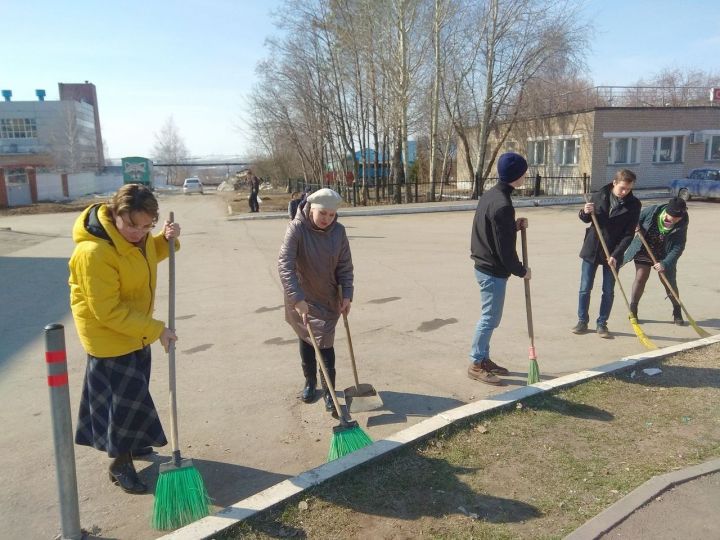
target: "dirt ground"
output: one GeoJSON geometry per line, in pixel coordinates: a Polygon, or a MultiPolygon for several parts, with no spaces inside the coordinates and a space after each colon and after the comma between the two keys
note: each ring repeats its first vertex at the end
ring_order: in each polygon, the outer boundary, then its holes
{"type": "Polygon", "coordinates": [[[494,414],[453,429],[391,457],[367,465],[300,496],[283,507],[250,520],[222,538],[233,539],[261,539],[282,537],[407,539],[414,538],[561,538],[653,476],[720,456],[720,426],[719,422],[720,372],[717,368],[720,343],[709,347],[680,354],[645,367],[659,367],[663,373],[650,377],[638,368],[557,393],[532,398],[514,411],[494,414]]]}
{"type": "Polygon", "coordinates": [[[0,216],[14,216],[36,214],[61,213],[70,212],[80,212],[95,200],[90,198],[74,199],[67,202],[43,202],[27,205],[4,208],[0,208],[0,216]]]}

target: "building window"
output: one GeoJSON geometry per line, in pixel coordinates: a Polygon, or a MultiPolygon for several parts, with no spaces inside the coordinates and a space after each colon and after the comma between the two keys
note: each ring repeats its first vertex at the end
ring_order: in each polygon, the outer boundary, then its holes
{"type": "Polygon", "coordinates": [[[560,165],[575,165],[578,163],[579,145],[579,139],[563,139],[557,141],[557,149],[556,162],[560,165]]]}
{"type": "Polygon", "coordinates": [[[683,161],[683,152],[684,136],[676,136],[674,137],[656,137],[654,140],[654,144],[653,163],[678,163],[683,161]]]}
{"type": "Polygon", "coordinates": [[[609,141],[608,152],[608,164],[631,164],[638,163],[637,158],[638,138],[614,138],[609,141]]]}
{"type": "Polygon", "coordinates": [[[27,176],[27,171],[23,168],[14,168],[10,169],[7,169],[6,174],[7,184],[27,184],[28,181],[27,176]]]}
{"type": "Polygon", "coordinates": [[[714,135],[706,138],[706,160],[712,161],[716,160],[720,160],[720,135],[714,135]]]}
{"type": "Polygon", "coordinates": [[[546,142],[541,140],[542,141],[529,141],[527,153],[530,165],[544,165],[545,163],[546,142]]]}
{"type": "Polygon", "coordinates": [[[0,138],[9,139],[14,139],[37,138],[37,128],[35,119],[21,118],[16,118],[14,119],[0,119],[0,138]]]}

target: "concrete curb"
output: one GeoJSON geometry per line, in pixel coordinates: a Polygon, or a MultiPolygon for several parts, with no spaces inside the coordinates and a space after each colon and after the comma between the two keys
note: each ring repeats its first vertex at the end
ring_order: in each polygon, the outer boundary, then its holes
{"type": "Polygon", "coordinates": [[[720,342],[720,334],[710,337],[630,356],[589,370],[585,370],[528,386],[522,387],[443,412],[344,457],[322,465],[279,483],[223,509],[214,514],[161,537],[161,540],[193,540],[210,538],[237,523],[271,507],[280,504],[310,488],[368,462],[432,435],[440,430],[457,422],[475,417],[483,413],[507,408],[522,400],[541,393],[573,386],[596,377],[622,371],[684,351],[702,347],[720,342]]]}
{"type": "Polygon", "coordinates": [[[581,540],[596,539],[609,532],[620,524],[636,511],[664,492],[676,486],[703,476],[720,471],[720,458],[669,473],[653,477],[605,510],[565,537],[565,540],[581,540]]]}
{"type": "MultiPolygon", "coordinates": [[[[412,203],[408,205],[369,207],[345,207],[340,210],[341,217],[354,216],[398,215],[407,214],[465,211],[475,211],[478,201],[470,200],[465,202],[441,203],[412,203]]],[[[565,197],[530,198],[517,198],[513,200],[513,206],[517,208],[581,204],[585,201],[582,196],[567,196],[565,197]]],[[[287,212],[232,214],[228,206],[228,221],[262,220],[275,219],[288,219],[287,212]]],[[[669,192],[665,191],[652,190],[647,192],[638,192],[634,194],[640,200],[657,199],[663,199],[669,197],[669,192]]]]}

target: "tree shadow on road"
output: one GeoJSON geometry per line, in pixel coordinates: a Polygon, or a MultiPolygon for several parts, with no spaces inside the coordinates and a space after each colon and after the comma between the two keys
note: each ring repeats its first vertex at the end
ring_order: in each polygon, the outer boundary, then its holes
{"type": "Polygon", "coordinates": [[[438,413],[466,404],[462,401],[453,398],[389,391],[380,391],[378,393],[383,402],[382,414],[369,417],[367,421],[367,427],[390,424],[406,423],[408,417],[430,417],[438,413]]]}
{"type": "Polygon", "coordinates": [[[0,257],[0,274],[3,282],[0,294],[0,368],[12,356],[31,342],[42,337],[44,327],[49,324],[62,321],[69,311],[68,258],[0,257]]]}

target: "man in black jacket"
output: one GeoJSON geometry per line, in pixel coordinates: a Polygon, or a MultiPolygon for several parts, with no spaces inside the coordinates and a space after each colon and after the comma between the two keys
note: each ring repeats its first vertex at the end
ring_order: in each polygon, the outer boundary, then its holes
{"type": "Polygon", "coordinates": [[[574,334],[584,334],[588,331],[590,298],[597,267],[602,264],[603,270],[602,295],[596,329],[597,334],[603,338],[609,338],[610,334],[607,325],[613,303],[615,281],[611,268],[619,269],[623,261],[624,253],[632,241],[639,218],[642,203],[631,193],[637,176],[629,169],[622,169],[616,172],[612,182],[593,194],[590,202],[586,203],[579,212],[579,220],[589,224],[592,220],[591,214],[595,214],[607,246],[610,256],[606,257],[593,224],[586,229],[580,256],[582,260],[578,310],[578,323],[571,329],[574,334]]]}
{"type": "Polygon", "coordinates": [[[516,153],[504,153],[498,160],[497,168],[499,179],[497,185],[485,192],[478,202],[471,235],[471,257],[474,261],[475,273],[481,292],[481,316],[476,326],[470,354],[471,363],[468,369],[468,377],[492,385],[504,384],[496,375],[508,375],[508,370],[491,361],[489,353],[490,341],[494,329],[498,327],[502,317],[507,281],[511,274],[528,279],[532,278],[530,269],[523,266],[517,255],[516,246],[517,229],[527,228],[527,218],[515,218],[515,212],[510,197],[513,190],[523,184],[528,166],[526,160],[516,153]]]}

